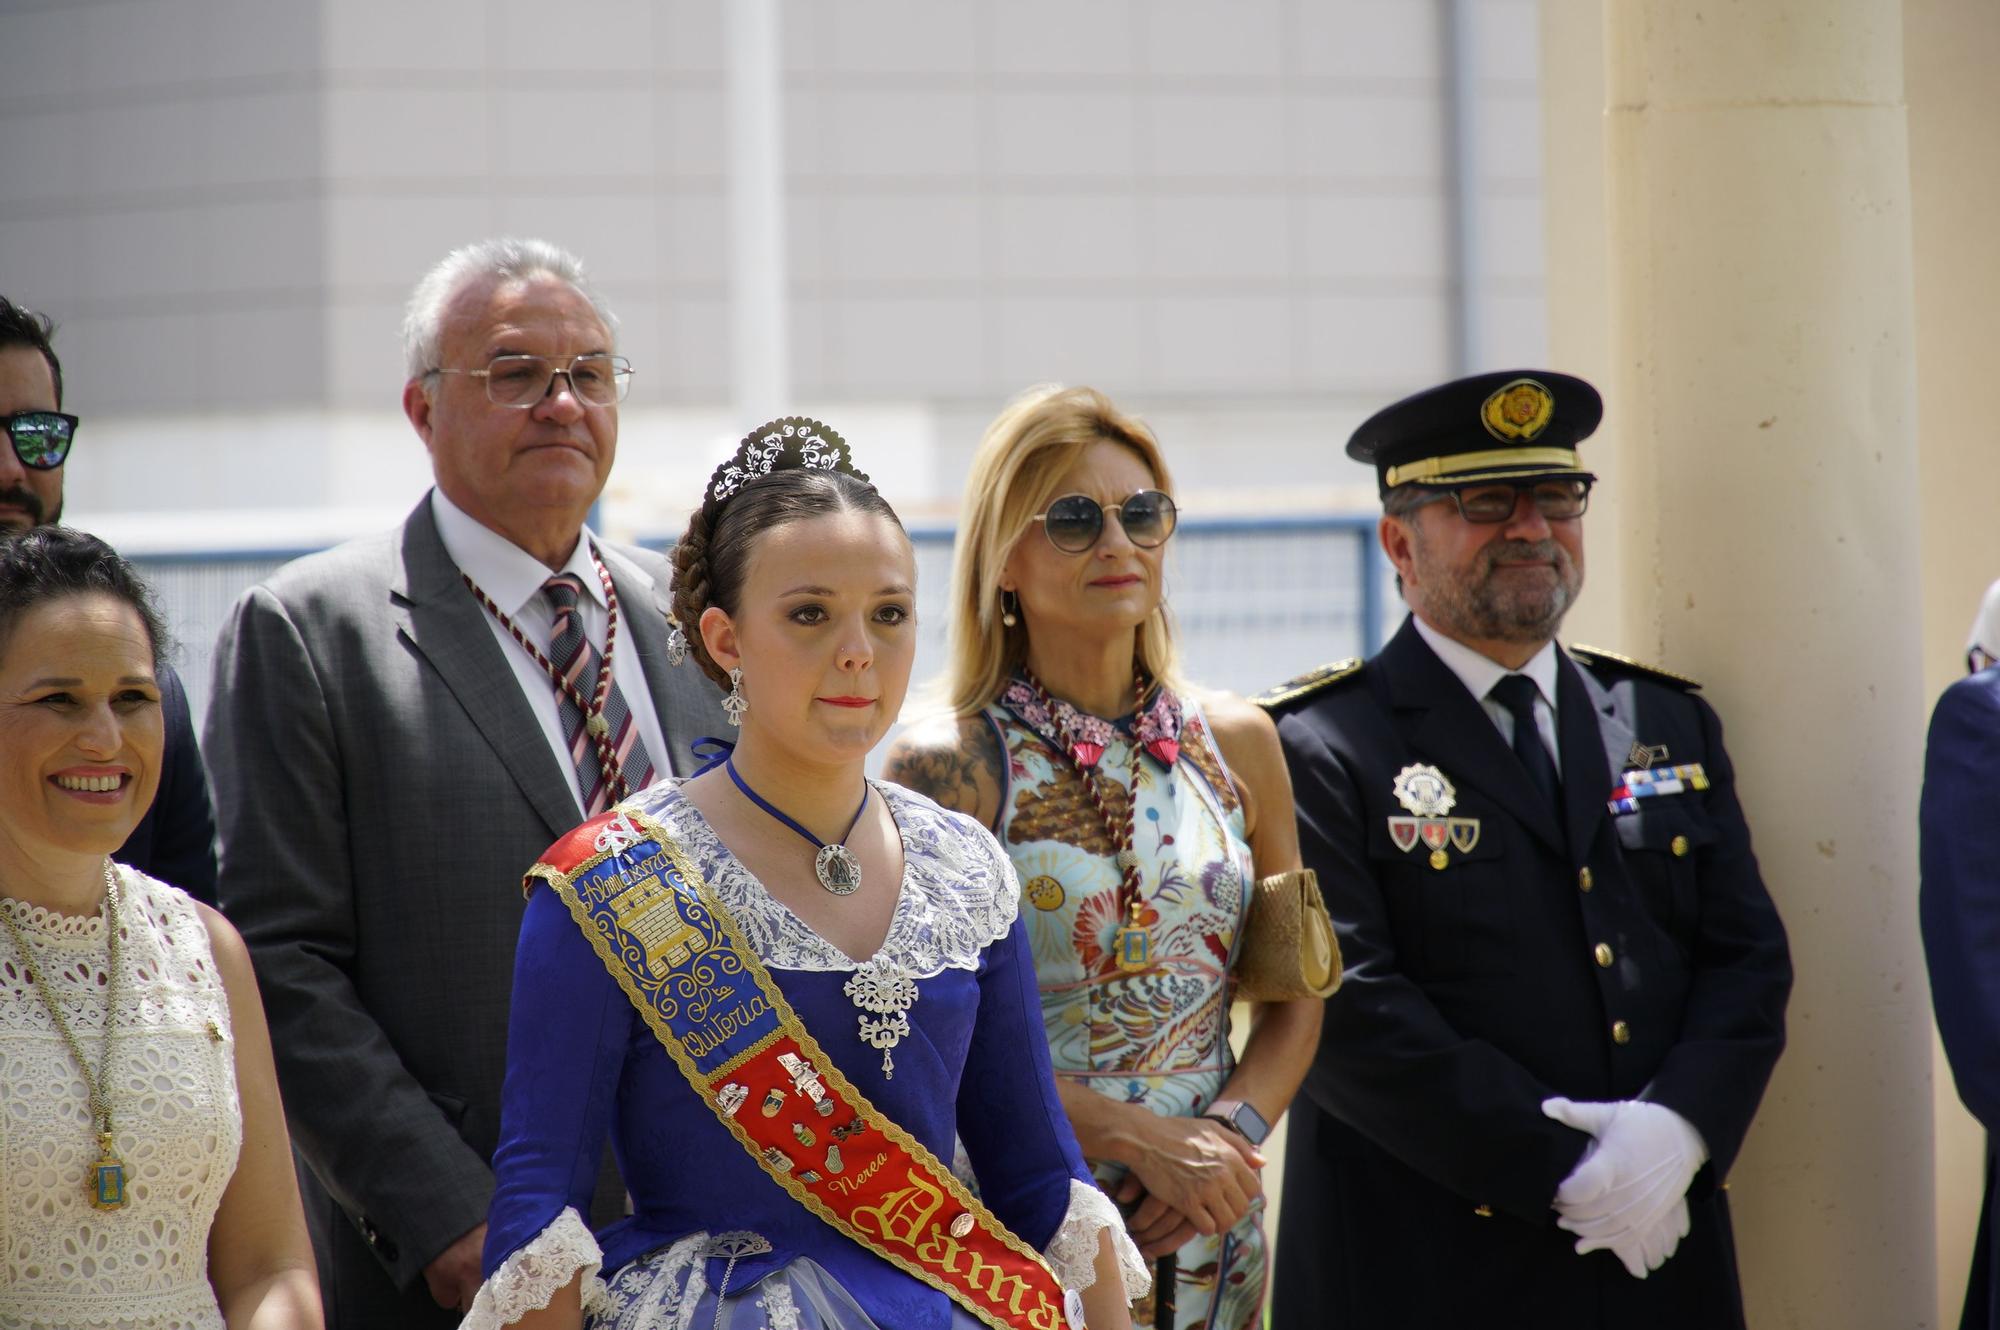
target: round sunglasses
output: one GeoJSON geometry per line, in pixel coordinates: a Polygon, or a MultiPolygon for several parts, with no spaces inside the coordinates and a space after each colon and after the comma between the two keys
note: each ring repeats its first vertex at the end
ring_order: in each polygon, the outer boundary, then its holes
{"type": "Polygon", "coordinates": [[[1030,519],[1041,523],[1050,543],[1062,553],[1081,554],[1093,548],[1102,535],[1108,513],[1115,512],[1127,539],[1141,548],[1157,548],[1173,534],[1177,521],[1177,508],[1172,498],[1159,490],[1140,490],[1117,505],[1105,505],[1081,493],[1060,496],[1051,502],[1045,512],[1030,519]]]}

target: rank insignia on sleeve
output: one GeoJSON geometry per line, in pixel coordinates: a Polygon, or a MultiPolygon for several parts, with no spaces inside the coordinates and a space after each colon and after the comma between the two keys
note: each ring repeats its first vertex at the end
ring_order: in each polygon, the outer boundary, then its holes
{"type": "Polygon", "coordinates": [[[1438,768],[1424,764],[1412,764],[1399,771],[1392,788],[1399,803],[1409,812],[1409,816],[1390,815],[1387,820],[1388,835],[1399,850],[1407,853],[1422,845],[1430,848],[1429,863],[1433,869],[1442,870],[1450,863],[1447,845],[1469,855],[1479,841],[1480,825],[1479,819],[1447,816],[1456,802],[1455,789],[1438,768]]]}

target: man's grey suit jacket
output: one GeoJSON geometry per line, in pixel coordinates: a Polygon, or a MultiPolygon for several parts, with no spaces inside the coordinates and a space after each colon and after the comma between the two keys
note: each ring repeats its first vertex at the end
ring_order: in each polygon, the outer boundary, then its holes
{"type": "MultiPolygon", "coordinates": [[[[296,560],[241,597],[220,634],[205,738],[221,826],[221,906],[247,939],[262,989],[293,1139],[310,1172],[302,1179],[331,1327],[455,1325],[428,1297],[422,1267],[486,1216],[496,1140],[523,872],[582,815],[513,671],[440,540],[427,495],[399,530],[296,560]]],[[[661,602],[669,571],[658,554],[599,544],[621,605],[620,648],[638,653],[670,753],[653,755],[657,774],[692,771],[689,743],[720,726],[719,694],[693,666],[669,667],[661,602]]]]}

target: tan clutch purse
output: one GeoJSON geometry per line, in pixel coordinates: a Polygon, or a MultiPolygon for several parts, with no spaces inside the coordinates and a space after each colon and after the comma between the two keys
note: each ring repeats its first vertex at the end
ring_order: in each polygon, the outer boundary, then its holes
{"type": "Polygon", "coordinates": [[[1306,868],[1273,875],[1257,882],[1242,945],[1236,963],[1237,996],[1245,1000],[1274,1002],[1309,997],[1327,997],[1339,987],[1342,969],[1338,946],[1313,870],[1306,868]]]}

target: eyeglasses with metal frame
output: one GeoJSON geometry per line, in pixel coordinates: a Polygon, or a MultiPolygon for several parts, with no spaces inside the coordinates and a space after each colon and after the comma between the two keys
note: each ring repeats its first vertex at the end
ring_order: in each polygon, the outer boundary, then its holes
{"type": "Polygon", "coordinates": [[[1587,509],[1593,479],[1573,477],[1561,479],[1530,478],[1517,481],[1478,482],[1439,490],[1416,503],[1406,512],[1450,499],[1455,503],[1462,519],[1474,524],[1499,524],[1511,521],[1518,508],[1520,495],[1526,494],[1542,517],[1548,521],[1571,520],[1582,516],[1587,509]]]}
{"type": "Polygon", "coordinates": [[[603,353],[590,353],[571,357],[565,364],[539,355],[504,355],[493,358],[485,369],[434,367],[431,374],[458,374],[485,379],[488,399],[497,406],[529,410],[553,393],[556,377],[564,377],[573,396],[588,405],[605,406],[622,401],[628,392],[632,367],[626,358],[603,353]]]}
{"type": "Polygon", "coordinates": [[[53,470],[63,465],[71,449],[79,421],[76,416],[51,411],[28,411],[0,417],[0,425],[9,437],[14,454],[24,467],[37,470],[53,470]]]}
{"type": "Polygon", "coordinates": [[[1096,546],[1105,528],[1107,514],[1115,512],[1127,539],[1140,548],[1158,548],[1172,535],[1177,525],[1177,508],[1171,496],[1154,489],[1139,490],[1117,505],[1105,505],[1080,492],[1055,498],[1044,512],[1030,519],[1043,525],[1044,534],[1055,548],[1067,554],[1084,554],[1096,546]]]}

